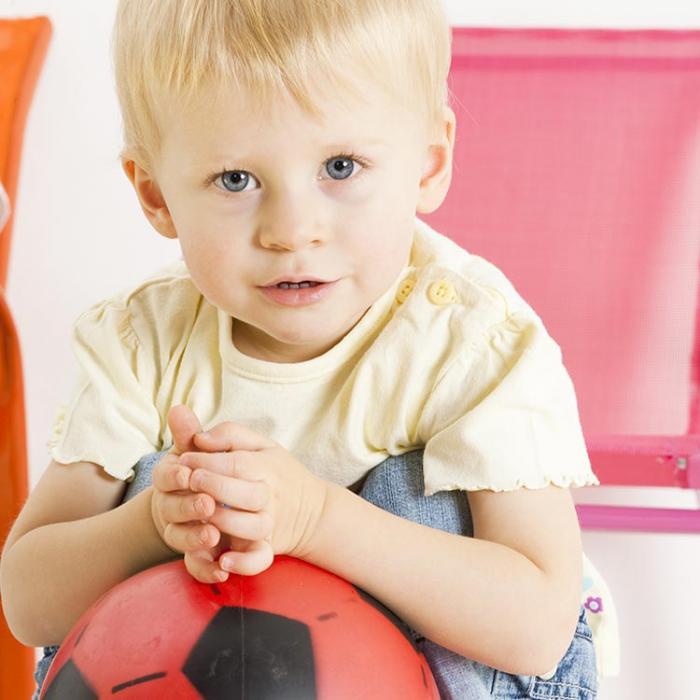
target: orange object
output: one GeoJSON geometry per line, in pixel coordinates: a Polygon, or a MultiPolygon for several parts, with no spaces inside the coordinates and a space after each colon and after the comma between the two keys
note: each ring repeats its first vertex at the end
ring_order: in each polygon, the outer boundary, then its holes
{"type": "MultiPolygon", "coordinates": [[[[5,294],[13,218],[12,214],[0,234],[0,476],[3,485],[0,489],[0,545],[4,543],[10,528],[28,495],[28,479],[23,380],[19,343],[14,323],[5,299],[5,294]]],[[[44,62],[52,28],[47,16],[23,19],[0,20],[0,156],[0,180],[8,194],[11,206],[15,201],[24,126],[38,77],[44,62]]],[[[0,698],[29,698],[34,690],[35,653],[33,648],[22,645],[13,637],[0,610],[0,698]]]]}

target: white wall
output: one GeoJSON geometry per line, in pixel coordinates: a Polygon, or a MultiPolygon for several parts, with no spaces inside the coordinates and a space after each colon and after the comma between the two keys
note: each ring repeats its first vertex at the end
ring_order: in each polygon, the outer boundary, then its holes
{"type": "MultiPolygon", "coordinates": [[[[0,0],[0,16],[48,15],[53,21],[54,33],[25,132],[7,296],[18,326],[24,362],[31,484],[35,484],[50,458],[45,447],[55,410],[71,386],[74,363],[69,344],[70,325],[78,314],[100,298],[130,285],[179,254],[178,242],[162,239],[149,226],[118,163],[120,124],[107,47],[116,0],[0,0]]],[[[584,532],[584,547],[605,576],[616,598],[622,633],[623,650],[621,678],[604,680],[600,700],[678,700],[697,696],[697,629],[700,618],[700,597],[697,593],[700,576],[700,539],[692,536],[584,532]]],[[[446,0],[452,24],[474,26],[663,28],[700,29],[700,2],[669,0],[663,3],[628,0],[588,3],[559,0],[522,2],[446,0]]],[[[666,499],[687,507],[696,505],[690,494],[666,499]]],[[[641,490],[624,492],[625,498],[640,505],[641,490]]]]}

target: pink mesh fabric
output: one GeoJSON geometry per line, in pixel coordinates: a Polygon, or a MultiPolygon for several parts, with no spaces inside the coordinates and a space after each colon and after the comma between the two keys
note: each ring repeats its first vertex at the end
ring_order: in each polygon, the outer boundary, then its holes
{"type": "Polygon", "coordinates": [[[700,255],[700,31],[532,30],[455,28],[451,86],[458,122],[453,183],[445,203],[436,213],[422,217],[433,227],[500,267],[539,315],[560,347],[577,392],[585,436],[606,434],[677,435],[700,430],[696,393],[700,357],[697,350],[698,266],[700,255]]]}

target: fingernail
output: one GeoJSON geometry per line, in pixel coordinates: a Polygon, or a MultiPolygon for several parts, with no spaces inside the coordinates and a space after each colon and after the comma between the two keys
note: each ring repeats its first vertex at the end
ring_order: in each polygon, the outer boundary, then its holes
{"type": "Polygon", "coordinates": [[[192,490],[197,490],[201,488],[204,484],[206,479],[205,475],[201,469],[196,469],[190,476],[189,485],[192,490]]]}
{"type": "Polygon", "coordinates": [[[199,435],[204,438],[207,439],[211,439],[212,437],[212,435],[208,432],[200,432],[199,435]]]}
{"type": "Polygon", "coordinates": [[[223,569],[225,570],[229,570],[233,565],[233,561],[231,557],[225,557],[220,560],[220,564],[223,569]]]}

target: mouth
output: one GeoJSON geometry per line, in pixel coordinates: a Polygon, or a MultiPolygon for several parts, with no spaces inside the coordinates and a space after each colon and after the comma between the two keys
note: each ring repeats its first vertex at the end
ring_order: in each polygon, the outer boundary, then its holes
{"type": "Polygon", "coordinates": [[[266,288],[270,288],[274,287],[283,288],[304,288],[317,286],[335,281],[336,280],[323,280],[314,276],[301,274],[302,275],[281,276],[274,279],[261,287],[266,288]]]}
{"type": "Polygon", "coordinates": [[[275,285],[270,285],[271,287],[275,287],[281,289],[295,289],[315,287],[323,284],[322,282],[312,281],[304,281],[299,283],[289,282],[282,282],[275,285]]]}
{"type": "Polygon", "coordinates": [[[271,301],[284,306],[305,306],[320,302],[328,296],[339,280],[327,282],[316,280],[305,280],[300,282],[282,281],[268,286],[260,287],[261,292],[271,301]]]}

